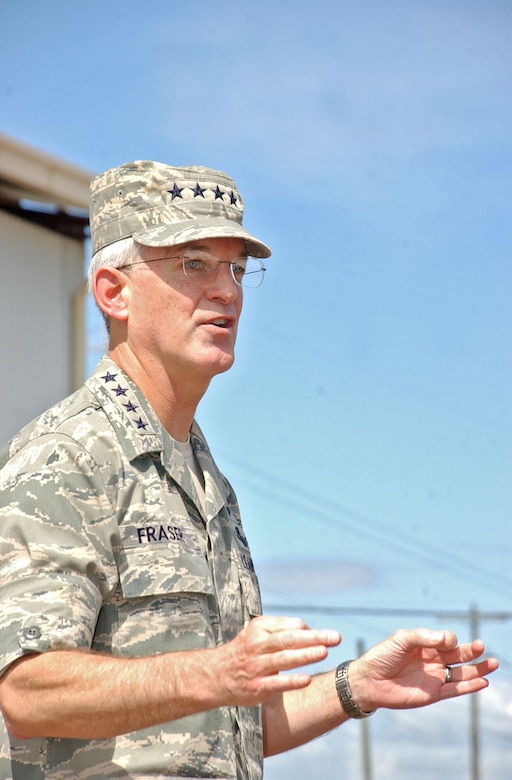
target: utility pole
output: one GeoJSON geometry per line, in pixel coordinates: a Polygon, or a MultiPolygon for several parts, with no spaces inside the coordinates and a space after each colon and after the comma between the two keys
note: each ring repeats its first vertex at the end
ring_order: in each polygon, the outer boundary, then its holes
{"type": "MultiPolygon", "coordinates": [[[[469,701],[469,740],[470,780],[480,780],[480,740],[479,705],[480,701],[479,694],[475,693],[468,697],[469,701]]],[[[470,636],[471,641],[480,638],[480,622],[487,620],[495,621],[500,620],[508,620],[512,618],[512,613],[502,612],[480,612],[476,606],[472,604],[467,615],[461,614],[457,612],[446,612],[438,616],[453,619],[463,619],[469,622],[470,636]]]]}
{"type": "MultiPolygon", "coordinates": [[[[479,698],[477,693],[469,697],[470,701],[470,776],[471,780],[480,780],[480,741],[479,718],[479,698]]],[[[476,606],[470,607],[470,632],[471,642],[479,637],[479,614],[476,606]]]]}
{"type": "MultiPolygon", "coordinates": [[[[369,724],[368,719],[363,719],[360,721],[361,737],[362,766],[363,780],[372,780],[372,770],[370,749],[369,728],[369,724]]],[[[365,645],[363,639],[358,639],[357,644],[357,657],[360,657],[365,651],[365,645]]]]}

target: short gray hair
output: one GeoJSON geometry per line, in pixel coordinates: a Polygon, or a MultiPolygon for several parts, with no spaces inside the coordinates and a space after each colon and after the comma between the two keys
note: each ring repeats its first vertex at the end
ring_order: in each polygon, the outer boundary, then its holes
{"type": "Polygon", "coordinates": [[[133,262],[139,258],[139,253],[137,245],[131,236],[127,238],[122,239],[104,247],[96,252],[91,259],[88,270],[88,291],[92,293],[92,283],[95,272],[101,267],[120,268],[133,262]]]}
{"type": "MultiPolygon", "coordinates": [[[[104,247],[96,252],[91,259],[88,270],[88,291],[92,292],[92,284],[94,275],[99,268],[107,267],[112,268],[120,268],[134,262],[140,257],[137,245],[131,236],[127,238],[122,239],[104,247]]],[[[109,317],[104,312],[100,310],[106,326],[107,333],[110,333],[110,324],[109,317]]]]}

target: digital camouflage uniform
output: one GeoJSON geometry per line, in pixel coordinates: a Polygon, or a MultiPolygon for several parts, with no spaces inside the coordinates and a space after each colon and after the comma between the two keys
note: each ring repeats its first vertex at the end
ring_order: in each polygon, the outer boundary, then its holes
{"type": "MultiPolygon", "coordinates": [[[[214,463],[199,427],[194,423],[190,438],[205,480],[206,518],[183,457],[138,389],[111,360],[104,358],[84,387],[25,427],[0,456],[0,526],[0,670],[25,654],[63,648],[84,648],[120,656],[142,656],[181,650],[212,647],[233,639],[251,617],[262,613],[259,591],[234,492],[214,463]]],[[[20,741],[5,734],[0,759],[1,780],[89,780],[123,778],[226,778],[252,780],[262,777],[261,709],[224,707],[111,739],[97,740],[43,739],[20,741]]]]}

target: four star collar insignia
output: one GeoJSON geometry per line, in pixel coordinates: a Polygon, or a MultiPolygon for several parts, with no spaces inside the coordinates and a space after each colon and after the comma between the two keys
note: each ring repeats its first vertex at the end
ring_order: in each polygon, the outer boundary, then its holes
{"type": "Polygon", "coordinates": [[[112,373],[107,369],[106,373],[100,377],[103,381],[108,391],[126,411],[130,420],[136,429],[140,432],[149,432],[153,433],[149,421],[143,418],[139,405],[129,396],[130,390],[128,386],[124,387],[117,379],[118,373],[112,373]]]}

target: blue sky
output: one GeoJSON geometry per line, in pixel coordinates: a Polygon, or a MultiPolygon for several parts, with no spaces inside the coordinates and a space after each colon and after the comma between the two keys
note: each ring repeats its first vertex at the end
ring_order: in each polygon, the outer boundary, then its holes
{"type": "MultiPolygon", "coordinates": [[[[268,611],[275,605],[296,609],[311,624],[337,626],[345,637],[343,649],[332,654],[331,664],[354,654],[358,638],[370,645],[401,625],[453,626],[463,640],[469,638],[469,621],[440,615],[476,608],[487,615],[511,611],[510,537],[512,428],[510,335],[512,108],[510,97],[512,8],[507,0],[428,1],[320,0],[316,3],[154,2],[67,3],[62,0],[22,0],[0,6],[0,131],[95,173],[128,160],[148,158],[179,165],[194,163],[224,169],[237,180],[246,203],[245,224],[274,249],[264,286],[247,293],[235,368],[214,381],[197,414],[219,463],[236,487],[268,611]],[[308,607],[361,609],[360,614],[327,614],[308,607]]],[[[370,724],[376,777],[429,779],[448,769],[453,780],[467,777],[469,703],[457,701],[414,713],[378,713],[370,724]]],[[[512,727],[512,620],[481,621],[480,633],[503,666],[480,699],[482,770],[497,780],[510,776],[512,750],[505,737],[512,727]]],[[[269,761],[265,777],[275,780],[325,778],[359,772],[358,724],[353,724],[295,753],[269,761]]],[[[102,326],[92,309],[88,329],[90,367],[105,344],[102,326]]]]}

